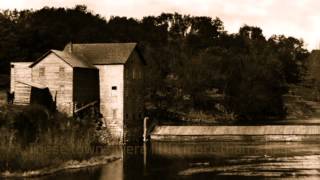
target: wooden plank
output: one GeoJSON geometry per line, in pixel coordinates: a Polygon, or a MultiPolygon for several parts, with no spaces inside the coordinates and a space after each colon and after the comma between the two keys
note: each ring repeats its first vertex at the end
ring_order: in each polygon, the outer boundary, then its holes
{"type": "Polygon", "coordinates": [[[97,102],[98,104],[98,101],[94,101],[94,102],[89,103],[74,111],[74,113],[77,113],[83,110],[96,104],[97,102]]]}

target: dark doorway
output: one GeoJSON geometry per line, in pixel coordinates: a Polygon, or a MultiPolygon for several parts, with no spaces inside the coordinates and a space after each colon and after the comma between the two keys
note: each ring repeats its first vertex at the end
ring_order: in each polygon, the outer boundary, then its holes
{"type": "Polygon", "coordinates": [[[53,111],[57,108],[55,108],[55,103],[52,98],[52,96],[48,88],[40,89],[42,88],[32,87],[31,90],[30,104],[35,104],[40,105],[45,107],[50,111],[52,112],[53,111]]]}

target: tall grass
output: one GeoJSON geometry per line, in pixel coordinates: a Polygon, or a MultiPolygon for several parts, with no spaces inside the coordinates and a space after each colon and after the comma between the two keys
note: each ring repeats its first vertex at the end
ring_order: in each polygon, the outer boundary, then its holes
{"type": "MultiPolygon", "coordinates": [[[[0,145],[0,172],[9,171],[24,171],[59,165],[63,162],[70,160],[83,160],[91,157],[95,154],[91,148],[92,143],[95,142],[94,127],[89,119],[87,122],[75,122],[75,120],[71,119],[64,115],[60,114],[50,115],[46,121],[48,121],[47,126],[43,125],[44,126],[33,125],[34,130],[22,129],[20,124],[17,129],[17,122],[26,121],[30,121],[32,123],[39,123],[38,119],[32,122],[29,118],[37,119],[37,115],[41,114],[39,107],[27,107],[23,112],[15,114],[9,115],[8,114],[4,115],[4,111],[1,112],[0,117],[5,117],[13,121],[0,124],[0,132],[1,136],[0,145]],[[26,133],[34,133],[36,138],[26,138],[26,133]],[[22,133],[18,131],[23,131],[22,133]]],[[[6,119],[0,119],[2,122],[6,119]]]]}

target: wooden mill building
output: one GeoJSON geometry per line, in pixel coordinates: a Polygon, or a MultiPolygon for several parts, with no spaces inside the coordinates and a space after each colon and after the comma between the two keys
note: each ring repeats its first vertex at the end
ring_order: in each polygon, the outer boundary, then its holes
{"type": "Polygon", "coordinates": [[[146,63],[139,51],[136,43],[110,43],[88,44],[74,44],[70,43],[65,46],[64,50],[50,50],[34,62],[26,63],[15,62],[11,64],[11,91],[15,93],[14,104],[27,104],[32,103],[35,90],[48,89],[53,101],[60,112],[63,112],[71,116],[80,109],[89,105],[98,103],[109,134],[119,143],[123,143],[140,140],[142,137],[142,126],[144,114],[143,109],[144,104],[143,97],[144,67],[146,63]]]}

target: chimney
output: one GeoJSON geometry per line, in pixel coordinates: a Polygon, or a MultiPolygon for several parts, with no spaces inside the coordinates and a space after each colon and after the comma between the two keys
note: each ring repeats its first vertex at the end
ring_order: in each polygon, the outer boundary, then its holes
{"type": "Polygon", "coordinates": [[[72,42],[69,42],[65,47],[64,51],[70,53],[68,54],[72,54],[73,50],[73,46],[72,42]]]}

